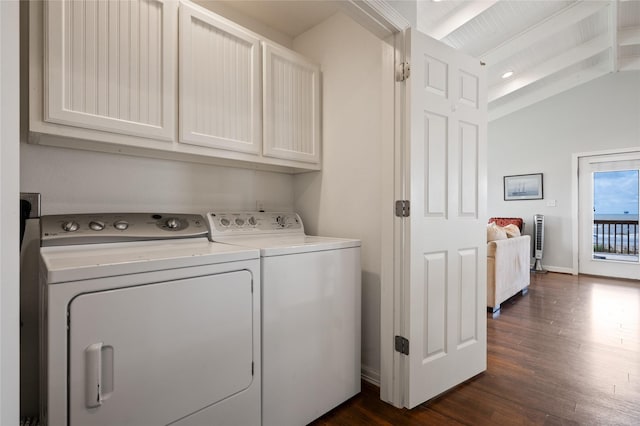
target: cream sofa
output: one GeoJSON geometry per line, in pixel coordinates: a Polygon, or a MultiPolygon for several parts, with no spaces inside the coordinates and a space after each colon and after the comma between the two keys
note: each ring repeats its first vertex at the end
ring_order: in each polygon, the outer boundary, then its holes
{"type": "Polygon", "coordinates": [[[500,304],[519,292],[526,294],[530,281],[530,257],[531,243],[529,235],[515,237],[487,242],[487,305],[490,311],[497,313],[500,309],[500,304]]]}

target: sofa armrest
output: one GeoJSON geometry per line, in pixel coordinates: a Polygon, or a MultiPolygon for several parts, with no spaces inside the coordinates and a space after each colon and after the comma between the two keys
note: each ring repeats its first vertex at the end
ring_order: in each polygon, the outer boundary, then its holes
{"type": "Polygon", "coordinates": [[[527,254],[527,258],[530,259],[531,245],[531,239],[529,235],[522,235],[522,236],[487,242],[487,257],[496,257],[496,252],[509,251],[516,251],[527,254]]]}
{"type": "Polygon", "coordinates": [[[531,239],[529,235],[488,242],[487,245],[487,306],[495,307],[521,290],[529,286],[530,280],[531,239]]]}

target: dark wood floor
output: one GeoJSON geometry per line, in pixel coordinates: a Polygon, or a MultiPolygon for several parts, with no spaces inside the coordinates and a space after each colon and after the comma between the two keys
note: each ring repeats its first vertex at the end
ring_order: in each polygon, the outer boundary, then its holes
{"type": "Polygon", "coordinates": [[[363,392],[316,421],[313,425],[551,425],[640,425],[640,281],[623,281],[587,276],[576,276],[550,273],[533,275],[529,295],[515,297],[503,304],[501,315],[495,319],[488,316],[488,367],[487,371],[439,397],[411,410],[397,409],[379,400],[377,387],[363,382],[363,392]]]}

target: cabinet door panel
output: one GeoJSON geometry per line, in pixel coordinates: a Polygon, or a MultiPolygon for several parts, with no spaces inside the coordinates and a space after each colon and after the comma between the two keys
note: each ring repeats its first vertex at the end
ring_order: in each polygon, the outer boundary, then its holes
{"type": "Polygon", "coordinates": [[[295,53],[265,42],[264,47],[264,69],[263,73],[264,83],[264,143],[263,154],[270,157],[314,163],[320,163],[320,110],[319,67],[307,61],[295,53]]]}
{"type": "Polygon", "coordinates": [[[194,6],[183,3],[180,6],[180,25],[179,34],[180,56],[180,142],[210,147],[259,154],[262,136],[259,40],[236,25],[194,6]]]}
{"type": "Polygon", "coordinates": [[[173,140],[175,128],[175,44],[177,3],[157,0],[104,1],[86,0],[60,0],[46,3],[45,24],[45,86],[44,119],[49,122],[90,129],[164,140],[173,140]]]}

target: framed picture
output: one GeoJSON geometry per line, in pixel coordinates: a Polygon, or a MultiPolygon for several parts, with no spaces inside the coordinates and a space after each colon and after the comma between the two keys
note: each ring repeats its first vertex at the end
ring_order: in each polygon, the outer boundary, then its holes
{"type": "Polygon", "coordinates": [[[543,173],[538,173],[536,174],[518,175],[508,176],[504,176],[504,201],[519,200],[528,200],[543,199],[543,173]]]}

